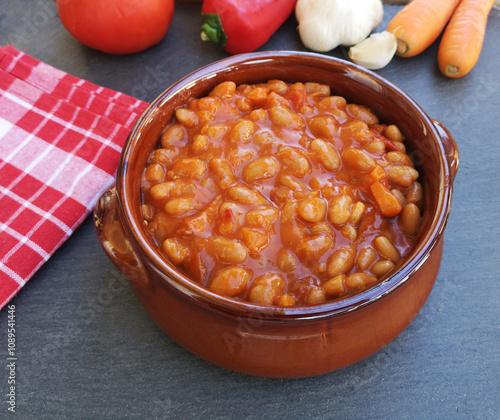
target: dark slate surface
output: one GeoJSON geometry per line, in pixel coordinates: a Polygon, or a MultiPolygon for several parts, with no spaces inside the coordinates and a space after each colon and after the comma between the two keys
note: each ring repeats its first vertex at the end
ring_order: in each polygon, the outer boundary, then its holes
{"type": "MultiPolygon", "coordinates": [[[[500,58],[498,40],[500,32],[500,10],[492,11],[481,60],[471,74],[461,80],[448,80],[440,75],[436,65],[437,43],[416,59],[396,59],[380,73],[412,96],[430,115],[445,124],[455,136],[461,152],[461,165],[455,183],[454,205],[446,233],[442,266],[435,288],[419,316],[395,341],[368,359],[343,370],[310,379],[276,380],[250,377],[220,369],[188,353],[165,335],[144,312],[128,283],[101,250],[90,216],[10,303],[16,306],[17,334],[17,413],[13,415],[7,411],[7,311],[0,312],[0,358],[5,368],[0,370],[0,418],[41,419],[165,419],[218,418],[258,419],[267,418],[440,419],[500,419],[499,386],[499,299],[500,245],[499,204],[500,58]]],[[[149,100],[184,74],[227,55],[198,40],[200,3],[177,3],[173,23],[164,41],[146,52],[126,57],[113,57],[86,48],[73,39],[60,24],[53,0],[3,0],[0,12],[0,46],[9,43],[58,68],[101,85],[149,100]]],[[[292,17],[262,49],[303,49],[292,17]]],[[[386,6],[384,27],[400,6],[386,6]]],[[[330,55],[346,56],[340,48],[330,55]]]]}

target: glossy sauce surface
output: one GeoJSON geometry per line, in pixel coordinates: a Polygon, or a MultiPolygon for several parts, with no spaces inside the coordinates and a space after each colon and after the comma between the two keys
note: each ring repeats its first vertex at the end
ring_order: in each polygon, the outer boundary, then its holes
{"type": "Polygon", "coordinates": [[[319,303],[357,292],[375,283],[394,268],[410,247],[419,226],[423,195],[417,172],[405,150],[404,139],[397,126],[381,124],[371,110],[359,105],[346,103],[344,98],[333,96],[328,86],[315,83],[288,84],[274,79],[265,84],[236,86],[233,82],[222,82],[206,98],[194,99],[176,111],[174,122],[165,129],[157,149],[151,153],[141,181],[143,217],[157,244],[171,261],[194,280],[218,293],[260,304],[288,306],[319,303]]]}

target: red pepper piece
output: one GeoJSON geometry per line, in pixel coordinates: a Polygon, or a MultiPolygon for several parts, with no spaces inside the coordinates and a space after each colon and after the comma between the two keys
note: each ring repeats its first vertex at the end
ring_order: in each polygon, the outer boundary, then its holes
{"type": "Polygon", "coordinates": [[[382,140],[387,148],[393,151],[401,151],[392,141],[388,139],[384,136],[378,133],[378,131],[374,130],[372,130],[372,131],[377,138],[382,140]]]}
{"type": "Polygon", "coordinates": [[[202,8],[202,39],[211,41],[220,48],[231,54],[251,52],[263,45],[277,30],[293,12],[297,0],[204,0],[202,8]]]}
{"type": "Polygon", "coordinates": [[[234,216],[233,212],[231,208],[226,208],[224,214],[223,213],[223,218],[227,221],[232,221],[234,217],[234,216]]]}

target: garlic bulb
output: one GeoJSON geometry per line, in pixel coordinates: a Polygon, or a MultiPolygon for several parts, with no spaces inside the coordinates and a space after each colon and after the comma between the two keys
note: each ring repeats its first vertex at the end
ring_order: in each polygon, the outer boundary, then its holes
{"type": "Polygon", "coordinates": [[[383,6],[381,0],[298,0],[295,10],[296,17],[299,24],[298,28],[301,39],[304,45],[311,50],[319,52],[327,52],[340,45],[351,46],[357,44],[367,37],[380,23],[383,17],[383,6]]]}
{"type": "Polygon", "coordinates": [[[355,63],[372,70],[383,68],[390,62],[396,52],[397,44],[397,40],[393,33],[386,31],[373,34],[369,37],[349,49],[349,58],[355,63]]]}

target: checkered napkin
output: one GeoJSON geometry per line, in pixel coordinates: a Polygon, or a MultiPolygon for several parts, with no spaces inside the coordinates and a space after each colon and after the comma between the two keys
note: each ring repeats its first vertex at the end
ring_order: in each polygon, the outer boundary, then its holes
{"type": "Polygon", "coordinates": [[[101,87],[65,73],[11,47],[0,48],[0,310],[11,299],[85,219],[102,193],[112,185],[121,150],[130,129],[147,104],[124,94],[101,87]]]}

